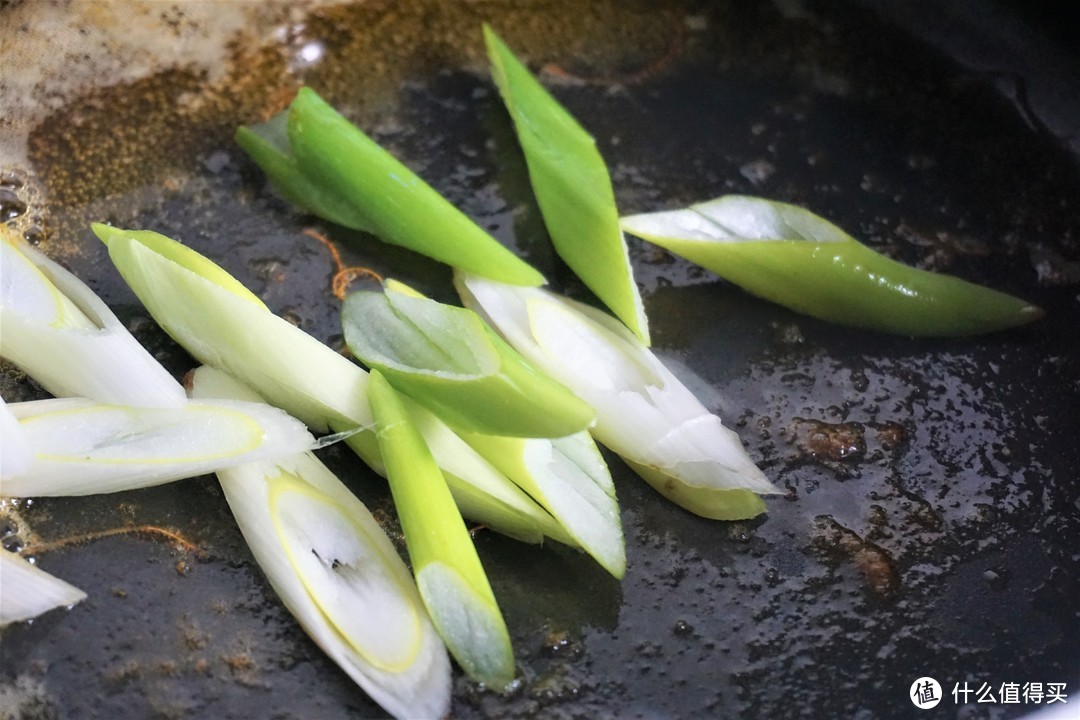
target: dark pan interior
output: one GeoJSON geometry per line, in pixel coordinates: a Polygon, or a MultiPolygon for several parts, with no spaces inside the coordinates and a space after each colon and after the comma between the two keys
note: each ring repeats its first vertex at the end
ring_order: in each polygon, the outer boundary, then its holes
{"type": "MultiPolygon", "coordinates": [[[[445,301],[454,298],[446,267],[291,210],[231,141],[232,128],[282,106],[300,78],[322,91],[460,207],[539,267],[559,290],[590,299],[550,250],[511,125],[481,63],[480,19],[490,19],[599,141],[623,213],[673,207],[727,193],[754,194],[805,205],[892,257],[1015,293],[1047,309],[1045,320],[1024,329],[971,339],[915,340],[841,328],[788,313],[635,239],[629,244],[658,349],[740,435],[767,475],[790,494],[768,500],[769,514],[742,524],[702,520],[668,504],[609,455],[623,514],[630,568],[619,584],[585,556],[554,546],[533,548],[481,530],[475,538],[514,639],[520,682],[503,696],[455,676],[454,718],[769,718],[1016,717],[1036,706],[953,702],[954,684],[1061,683],[1080,690],[1080,445],[1073,436],[1080,418],[1080,151],[1080,63],[1072,47],[1039,16],[994,3],[797,2],[550,3],[364,3],[302,13],[298,33],[325,42],[326,60],[285,75],[279,46],[237,48],[234,66],[215,87],[182,68],[68,99],[30,132],[28,170],[4,183],[29,205],[21,218],[45,250],[85,278],[178,377],[193,363],[148,319],[86,226],[101,220],[170,234],[219,262],[279,312],[334,347],[341,343],[329,252],[302,232],[313,227],[334,241],[346,264],[369,266],[445,301]],[[933,711],[920,712],[908,699],[910,684],[923,675],[940,680],[947,699],[933,711]],[[50,202],[23,197],[34,185],[50,202]]],[[[381,718],[382,712],[299,630],[255,566],[213,477],[117,495],[10,502],[2,509],[5,548],[31,551],[41,567],[88,591],[88,601],[2,632],[0,717],[381,718]],[[164,528],[186,539],[187,547],[151,528],[164,528]]],[[[320,454],[395,532],[386,484],[340,446],[320,454]]],[[[0,388],[8,402],[42,396],[34,383],[5,365],[0,388]]]]}

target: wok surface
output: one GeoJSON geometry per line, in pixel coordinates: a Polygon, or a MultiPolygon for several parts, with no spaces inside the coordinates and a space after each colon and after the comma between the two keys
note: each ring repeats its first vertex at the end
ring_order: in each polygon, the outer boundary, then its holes
{"type": "MultiPolygon", "coordinates": [[[[1033,47],[1035,70],[1018,67],[1013,76],[982,54],[949,43],[981,27],[960,9],[944,24],[886,3],[591,3],[551,2],[272,5],[259,30],[235,41],[216,70],[183,63],[64,97],[28,127],[25,163],[12,167],[4,189],[28,206],[15,220],[100,294],[177,377],[193,363],[147,317],[87,228],[90,220],[153,229],[182,240],[222,264],[270,306],[334,348],[342,345],[330,254],[302,231],[314,228],[334,241],[344,261],[396,277],[445,302],[454,298],[446,267],[293,211],[231,141],[232,128],[280,109],[301,80],[315,86],[460,207],[542,270],[558,290],[590,298],[550,250],[509,120],[483,67],[479,22],[489,19],[600,142],[623,214],[675,207],[727,193],[753,194],[804,205],[893,257],[1019,294],[1048,310],[1044,321],[1021,330],[964,340],[912,340],[835,327],[771,306],[662,251],[632,239],[630,249],[658,350],[742,438],[752,456],[788,495],[769,499],[767,515],[744,524],[702,520],[666,503],[610,454],[626,535],[629,572],[619,584],[585,556],[556,546],[532,547],[481,530],[475,539],[514,639],[520,682],[503,697],[456,677],[453,718],[1015,717],[1034,706],[952,702],[953,683],[1063,682],[1080,690],[1080,445],[1073,439],[1078,413],[1080,115],[1066,112],[1080,97],[1068,50],[1033,47]],[[935,711],[921,712],[907,698],[912,681],[927,674],[941,681],[947,696],[935,711]],[[322,42],[322,60],[299,63],[297,52],[322,42]]],[[[382,713],[299,630],[255,566],[213,477],[108,496],[6,501],[4,547],[26,546],[43,568],[89,592],[88,601],[2,631],[0,717],[382,717],[382,713]],[[168,528],[199,549],[186,549],[146,526],[168,528]],[[101,537],[110,528],[145,528],[101,537]]],[[[337,446],[320,454],[395,533],[386,484],[337,446]]],[[[8,402],[43,396],[33,382],[5,365],[0,388],[8,402]]],[[[18,37],[36,9],[28,1],[0,9],[4,38],[18,37]]],[[[168,4],[155,4],[180,41],[199,23],[168,4]]]]}

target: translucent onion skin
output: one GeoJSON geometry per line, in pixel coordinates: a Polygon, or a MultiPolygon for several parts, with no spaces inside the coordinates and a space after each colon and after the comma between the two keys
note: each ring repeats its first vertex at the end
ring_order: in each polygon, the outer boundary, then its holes
{"type": "Polygon", "coordinates": [[[925,271],[901,264],[868,248],[828,221],[795,205],[733,194],[678,210],[629,216],[621,219],[623,229],[701,265],[751,293],[804,314],[835,323],[912,337],[967,336],[1012,328],[1038,320],[1044,314],[1041,309],[1021,299],[947,275],[925,271]]]}
{"type": "Polygon", "coordinates": [[[486,24],[483,29],[494,80],[513,120],[527,164],[531,183],[547,228],[557,253],[594,293],[646,346],[650,344],[648,323],[629,259],[627,247],[621,230],[610,176],[593,138],[530,73],[492,29],[486,24]]]}

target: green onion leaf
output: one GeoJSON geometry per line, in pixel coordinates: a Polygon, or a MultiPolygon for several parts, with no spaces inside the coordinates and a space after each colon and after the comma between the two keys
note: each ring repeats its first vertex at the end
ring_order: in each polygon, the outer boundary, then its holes
{"type": "Polygon", "coordinates": [[[356,292],[347,299],[342,310],[343,335],[351,351],[368,367],[379,370],[397,389],[429,409],[458,431],[526,437],[560,437],[586,429],[593,419],[594,411],[565,388],[531,367],[470,310],[447,305],[400,290],[398,285],[389,285],[384,292],[356,292]]]}
{"type": "Polygon", "coordinates": [[[283,111],[265,123],[249,127],[242,126],[237,129],[235,139],[242,149],[259,165],[284,198],[308,212],[348,228],[374,233],[374,229],[353,203],[336,192],[333,186],[310,179],[302,173],[290,149],[287,134],[287,123],[288,111],[283,111]]]}
{"type": "MultiPolygon", "coordinates": [[[[224,494],[250,549],[280,598],[311,638],[382,707],[397,718],[442,717],[448,712],[450,700],[450,668],[447,654],[433,627],[408,570],[391,542],[367,509],[312,453],[302,453],[274,460],[252,463],[217,472],[224,494]]],[[[257,402],[258,396],[225,373],[203,366],[192,375],[193,398],[223,398],[257,402]]]]}
{"type": "Polygon", "coordinates": [[[989,332],[1026,324],[1042,317],[1044,311],[1018,298],[953,277],[909,267],[871,250],[828,221],[798,206],[746,196],[726,196],[684,209],[623,217],[623,229],[695,262],[752,293],[796,311],[828,321],[908,336],[959,336],[989,332]]]}
{"type": "Polygon", "coordinates": [[[307,210],[337,222],[374,233],[388,243],[400,245],[453,266],[513,284],[539,285],[545,282],[541,274],[490,236],[425,182],[327,104],[311,88],[302,88],[287,112],[287,150],[277,126],[240,133],[237,137],[283,193],[307,210]]]}
{"type": "Polygon", "coordinates": [[[781,492],[755,467],[735,433],[724,427],[670,371],[620,323],[603,312],[537,288],[518,288],[458,273],[456,284],[465,305],[477,311],[534,365],[561,382],[594,407],[598,420],[591,434],[637,469],[646,471],[646,479],[655,486],[661,477],[666,496],[692,512],[713,519],[740,519],[760,513],[765,507],[745,494],[768,494],[781,492]]]}
{"type": "Polygon", "coordinates": [[[471,539],[441,473],[403,403],[388,382],[377,370],[372,372],[369,392],[391,489],[405,536],[414,573],[420,593],[436,627],[455,659],[472,678],[501,690],[514,679],[514,658],[508,631],[471,539]]]}
{"type": "Polygon", "coordinates": [[[527,163],[532,185],[547,228],[557,252],[566,263],[613,313],[624,322],[645,345],[649,344],[648,323],[632,270],[624,237],[621,231],[610,177],[594,140],[530,73],[492,29],[485,24],[484,32],[494,79],[513,120],[527,163]]]}

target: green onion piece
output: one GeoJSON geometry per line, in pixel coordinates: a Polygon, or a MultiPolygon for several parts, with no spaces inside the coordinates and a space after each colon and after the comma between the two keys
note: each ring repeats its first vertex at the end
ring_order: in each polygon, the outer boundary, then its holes
{"type": "MultiPolygon", "coordinates": [[[[5,407],[17,421],[21,432],[14,441],[24,443],[32,455],[31,463],[1,479],[0,494],[9,497],[68,496],[113,492],[145,487],[210,473],[222,468],[304,452],[317,444],[304,425],[278,409],[263,404],[228,401],[189,401],[177,408],[147,408],[101,404],[81,397],[9,404],[5,407]]],[[[2,451],[7,455],[10,435],[4,434],[2,451]]]]}
{"type": "Polygon", "coordinates": [[[369,392],[392,493],[405,536],[414,573],[421,596],[436,627],[454,657],[470,677],[497,689],[506,687],[514,678],[514,658],[508,631],[467,529],[454,503],[444,478],[399,397],[378,370],[372,372],[369,392]]]}
{"type": "Polygon", "coordinates": [[[0,557],[0,627],[10,623],[32,619],[50,610],[74,605],[87,597],[84,592],[46,572],[11,552],[1,551],[0,557]]]}
{"type": "Polygon", "coordinates": [[[400,391],[431,410],[458,431],[529,437],[560,437],[586,429],[595,416],[591,408],[563,387],[532,368],[473,312],[393,289],[401,284],[387,287],[385,292],[360,292],[352,294],[341,309],[344,337],[352,353],[369,367],[378,370],[400,391]]]}
{"type": "Polygon", "coordinates": [[[308,212],[348,228],[374,233],[374,229],[353,203],[336,192],[333,186],[310,179],[302,173],[290,149],[287,134],[287,121],[288,111],[283,111],[267,122],[249,127],[242,126],[237,129],[235,139],[241,147],[261,168],[284,198],[308,212]]]}
{"type": "Polygon", "coordinates": [[[567,264],[611,311],[626,324],[645,345],[649,345],[648,323],[630,263],[625,240],[619,226],[619,219],[610,177],[594,140],[529,72],[491,28],[485,25],[484,32],[494,79],[513,120],[527,163],[532,185],[547,228],[557,252],[567,264]]]}
{"type": "Polygon", "coordinates": [[[878,254],[823,218],[797,206],[746,196],[726,196],[680,210],[623,217],[623,229],[695,262],[752,293],[796,311],[833,322],[907,336],[961,336],[995,331],[1025,324],[1043,317],[1043,311],[1021,299],[953,277],[910,267],[878,254]]]}
{"type": "MultiPolygon", "coordinates": [[[[374,471],[384,473],[367,396],[368,375],[364,370],[295,326],[271,313],[260,300],[213,262],[169,238],[149,231],[127,231],[96,224],[92,228],[107,245],[113,263],[159,325],[200,362],[221,369],[258,391],[260,395],[319,432],[365,428],[345,441],[374,471]]],[[[500,532],[528,542],[540,542],[545,535],[559,541],[575,544],[552,517],[432,414],[417,412],[418,422],[466,515],[500,532]]]]}
{"type": "Polygon", "coordinates": [[[478,312],[530,362],[562,383],[592,406],[598,415],[592,436],[625,459],[670,499],[694,513],[716,519],[741,519],[763,512],[764,504],[748,502],[745,494],[731,491],[770,494],[781,492],[757,468],[744,449],[737,434],[728,429],[622,324],[599,310],[536,288],[521,288],[458,274],[455,280],[464,304],[478,312]]]}
{"type": "MultiPolygon", "coordinates": [[[[26,435],[14,414],[4,400],[0,396],[0,479],[24,473],[32,465],[34,453],[29,445],[26,435]]],[[[2,494],[2,484],[0,484],[0,494],[2,494]]]]}
{"type": "Polygon", "coordinates": [[[588,432],[579,432],[572,435],[556,438],[516,438],[464,433],[463,438],[508,477],[534,498],[559,521],[580,547],[616,578],[623,578],[626,568],[625,547],[620,515],[613,482],[606,464],[588,432]]]}
{"type": "MultiPolygon", "coordinates": [[[[223,491],[251,551],[282,601],[312,639],[382,707],[397,718],[442,717],[448,712],[450,700],[450,668],[447,654],[425,610],[415,584],[395,548],[366,507],[312,453],[301,453],[271,461],[251,463],[217,472],[223,491]]],[[[197,399],[220,398],[258,402],[259,396],[223,372],[204,366],[193,373],[192,394],[197,399]]]]}
{"type": "Polygon", "coordinates": [[[183,388],[138,342],[95,293],[75,276],[26,243],[4,224],[0,227],[0,356],[17,365],[56,397],[86,397],[102,402],[151,407],[179,407],[185,400],[183,388]]]}
{"type": "Polygon", "coordinates": [[[256,148],[253,158],[262,164],[279,188],[306,209],[338,222],[370,231],[390,243],[410,249],[456,267],[513,284],[539,285],[545,282],[541,274],[476,225],[425,182],[327,104],[311,88],[302,88],[290,107],[287,118],[288,154],[272,131],[263,132],[264,142],[260,145],[248,135],[241,135],[245,148],[256,148]]]}

